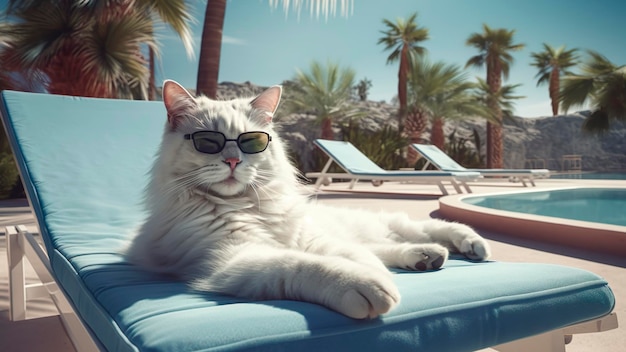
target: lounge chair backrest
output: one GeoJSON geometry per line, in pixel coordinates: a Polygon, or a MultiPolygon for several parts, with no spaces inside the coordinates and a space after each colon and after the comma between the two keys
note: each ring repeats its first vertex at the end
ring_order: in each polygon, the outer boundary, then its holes
{"type": "Polygon", "coordinates": [[[443,171],[468,171],[467,169],[460,165],[455,161],[451,158],[444,152],[434,145],[416,144],[411,145],[427,160],[432,164],[438,168],[443,171]]]}
{"type": "MultiPolygon", "coordinates": [[[[138,102],[119,100],[82,98],[15,92],[3,92],[3,115],[11,118],[11,127],[6,129],[14,148],[20,148],[21,153],[16,153],[20,171],[29,175],[21,178],[32,183],[31,187],[25,187],[38,220],[47,222],[39,226],[49,254],[59,250],[70,257],[73,243],[66,242],[62,247],[57,241],[57,236],[64,235],[63,241],[67,241],[68,235],[65,230],[73,223],[91,224],[99,223],[101,227],[127,225],[130,230],[140,222],[143,215],[142,200],[148,174],[159,144],[165,120],[166,112],[161,102],[138,102]]],[[[110,237],[109,241],[122,240],[126,234],[116,234],[118,238],[110,237]]],[[[77,233],[78,237],[91,236],[77,233]]],[[[92,251],[97,252],[98,248],[94,246],[92,251]]]]}
{"type": "Polygon", "coordinates": [[[375,173],[386,172],[372,161],[352,144],[350,142],[318,139],[315,142],[325,153],[334,159],[336,163],[340,165],[345,170],[353,174],[368,173],[375,173]]]}

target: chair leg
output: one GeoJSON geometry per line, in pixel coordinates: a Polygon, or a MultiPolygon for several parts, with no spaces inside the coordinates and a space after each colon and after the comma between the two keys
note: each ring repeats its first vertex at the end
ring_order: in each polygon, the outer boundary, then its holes
{"type": "Polygon", "coordinates": [[[618,328],[618,321],[616,313],[612,313],[603,317],[594,320],[576,324],[560,329],[553,330],[545,333],[517,340],[507,343],[491,347],[500,352],[515,352],[522,351],[545,352],[566,352],[565,345],[571,342],[574,334],[589,333],[595,333],[602,332],[618,328]]]}
{"type": "Polygon", "coordinates": [[[468,184],[466,182],[462,182],[462,185],[465,189],[467,193],[472,193],[472,191],[468,184]]]}
{"type": "Polygon", "coordinates": [[[26,320],[26,299],[49,296],[58,310],[60,319],[76,350],[83,351],[95,352],[100,350],[88,331],[73,310],[69,302],[52,277],[50,264],[46,254],[34,237],[25,226],[10,226],[5,228],[7,240],[7,255],[9,264],[10,316],[11,321],[26,320]],[[24,271],[24,258],[28,260],[38,277],[42,283],[26,285],[24,271]]]}
{"type": "MultiPolygon", "coordinates": [[[[437,182],[437,185],[444,196],[449,194],[443,183],[444,182],[437,182]]],[[[457,193],[462,193],[458,187],[453,180],[452,184],[455,188],[457,191],[457,193]]]]}
{"type": "Polygon", "coordinates": [[[325,175],[330,167],[333,161],[332,157],[331,159],[330,157],[320,173],[315,183],[315,190],[317,190],[320,188],[326,177],[325,175]]]}
{"type": "Polygon", "coordinates": [[[462,194],[463,192],[459,184],[454,180],[452,180],[450,181],[452,185],[457,193],[458,194],[462,194]]]}
{"type": "Polygon", "coordinates": [[[26,316],[26,291],[24,269],[24,251],[19,242],[18,232],[14,226],[9,226],[5,228],[7,244],[6,248],[8,261],[10,301],[9,318],[12,321],[16,321],[25,320],[26,316]]]}
{"type": "Polygon", "coordinates": [[[545,352],[566,352],[565,345],[565,337],[561,329],[517,340],[500,345],[494,346],[491,348],[501,352],[517,352],[522,351],[545,352]]]}

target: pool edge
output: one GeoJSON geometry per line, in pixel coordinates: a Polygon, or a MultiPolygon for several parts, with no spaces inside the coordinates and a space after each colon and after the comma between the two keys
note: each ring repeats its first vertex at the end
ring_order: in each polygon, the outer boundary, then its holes
{"type": "Polygon", "coordinates": [[[464,203],[463,199],[471,197],[534,192],[581,188],[595,188],[593,187],[560,187],[556,188],[529,189],[476,195],[472,194],[452,195],[439,198],[439,212],[445,219],[461,222],[477,228],[525,239],[597,252],[621,256],[626,256],[626,227],[621,226],[558,218],[499,210],[464,203]]]}

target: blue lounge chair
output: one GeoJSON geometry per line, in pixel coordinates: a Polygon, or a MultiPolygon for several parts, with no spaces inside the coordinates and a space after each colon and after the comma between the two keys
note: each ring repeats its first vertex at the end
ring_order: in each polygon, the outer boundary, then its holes
{"type": "Polygon", "coordinates": [[[78,351],[152,351],[173,352],[196,351],[471,351],[491,346],[503,351],[532,350],[522,346],[563,346],[564,335],[575,332],[604,330],[616,326],[616,316],[611,313],[615,299],[606,281],[590,272],[563,266],[497,262],[476,263],[459,259],[450,259],[441,270],[421,273],[398,271],[394,278],[402,295],[402,301],[396,309],[375,320],[354,320],[315,304],[296,301],[253,301],[216,294],[191,291],[185,284],[170,277],[144,271],[126,262],[118,250],[145,215],[141,205],[144,186],[161,139],[166,113],[161,103],[83,98],[4,91],[1,96],[1,114],[45,248],[40,248],[29,230],[21,226],[6,228],[9,263],[12,320],[23,319],[26,299],[44,292],[51,294],[58,305],[69,333],[78,351]],[[39,286],[24,286],[23,264],[25,257],[33,264],[44,284],[39,286]]]}
{"type": "Polygon", "coordinates": [[[376,185],[380,185],[381,181],[403,181],[407,182],[437,185],[443,194],[447,195],[446,183],[452,185],[457,193],[462,193],[461,185],[468,193],[472,192],[466,182],[475,180],[481,175],[476,172],[463,171],[459,172],[439,171],[389,171],[382,169],[349,142],[318,139],[314,142],[329,158],[321,172],[311,172],[304,175],[309,178],[317,178],[314,188],[319,189],[327,178],[350,179],[349,189],[353,189],[354,185],[360,180],[371,180],[376,185]],[[328,170],[335,161],[346,173],[329,173],[328,170]]]}
{"type": "Polygon", "coordinates": [[[506,177],[516,179],[520,181],[525,188],[529,182],[533,186],[535,186],[534,179],[539,178],[546,178],[550,176],[550,171],[546,169],[468,169],[460,165],[437,147],[433,145],[417,144],[410,145],[418,152],[421,157],[425,158],[427,162],[422,169],[426,169],[431,164],[438,169],[443,171],[456,172],[470,171],[479,172],[482,176],[487,178],[500,177],[506,177]]]}

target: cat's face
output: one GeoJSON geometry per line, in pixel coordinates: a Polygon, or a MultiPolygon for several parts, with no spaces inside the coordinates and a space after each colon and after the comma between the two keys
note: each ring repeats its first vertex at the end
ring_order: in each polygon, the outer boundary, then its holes
{"type": "Polygon", "coordinates": [[[163,97],[168,115],[168,121],[161,150],[162,156],[170,174],[176,181],[177,192],[185,188],[189,189],[193,188],[221,196],[234,196],[249,190],[253,191],[271,180],[276,172],[273,168],[275,154],[283,151],[273,147],[272,138],[277,139],[271,125],[272,117],[280,100],[281,88],[277,86],[269,88],[255,99],[239,99],[227,101],[215,101],[205,97],[193,98],[178,82],[166,81],[163,87],[163,97]]]}

